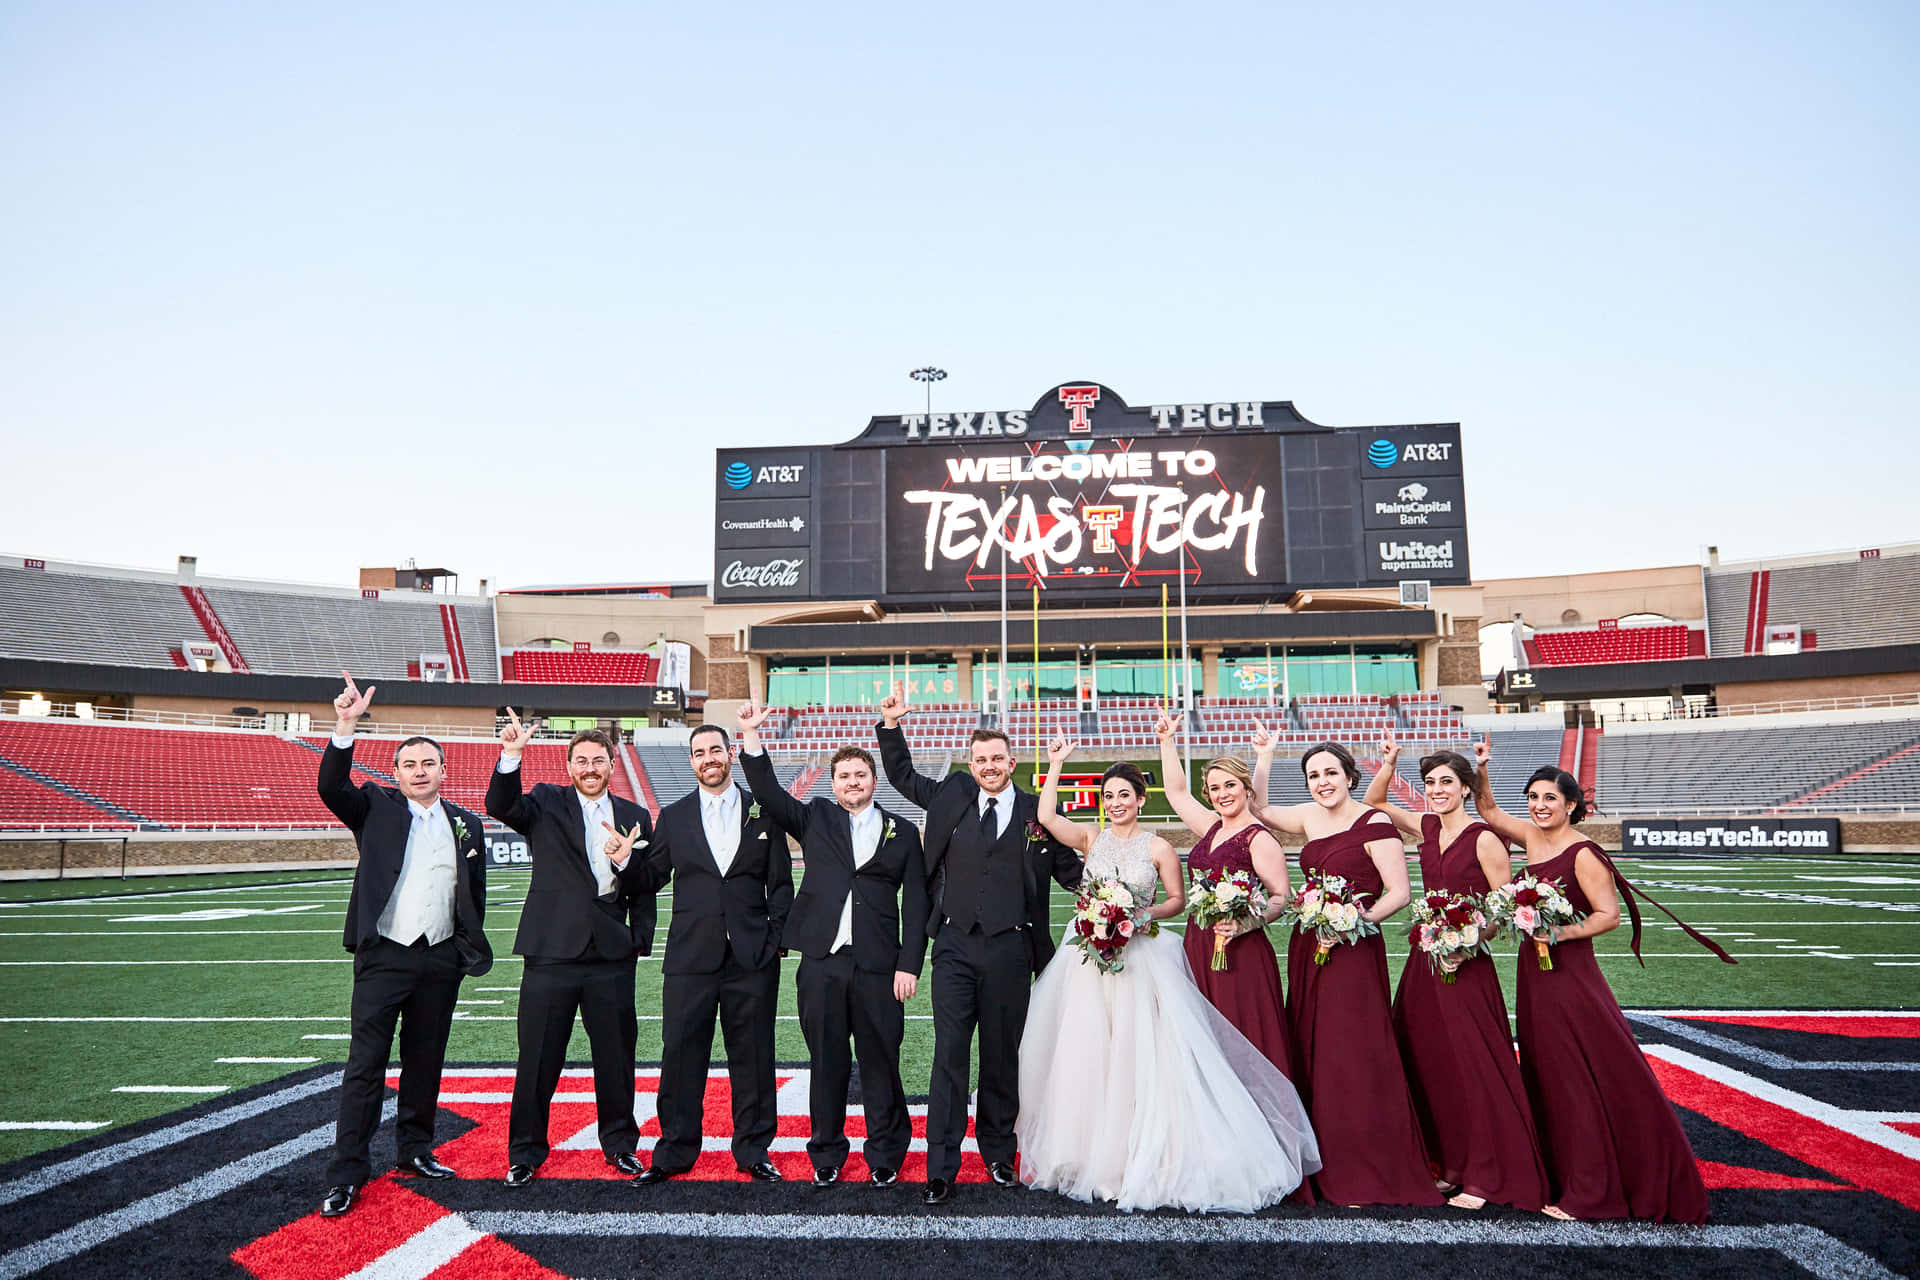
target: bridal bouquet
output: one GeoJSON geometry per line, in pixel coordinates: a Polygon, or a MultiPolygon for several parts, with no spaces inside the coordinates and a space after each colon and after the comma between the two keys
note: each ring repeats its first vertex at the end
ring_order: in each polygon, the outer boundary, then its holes
{"type": "Polygon", "coordinates": [[[1575,910],[1555,880],[1542,881],[1530,874],[1524,874],[1490,892],[1486,900],[1493,928],[1521,939],[1531,939],[1535,947],[1538,969],[1551,972],[1553,965],[1550,950],[1560,928],[1583,921],[1585,914],[1575,910]]]}
{"type": "Polygon", "coordinates": [[[1491,928],[1485,906],[1475,894],[1450,895],[1436,890],[1414,898],[1412,922],[1408,932],[1414,946],[1425,956],[1444,983],[1454,984],[1459,969],[1466,961],[1477,955],[1490,953],[1491,928]]]}
{"type": "Polygon", "coordinates": [[[1121,880],[1109,878],[1096,881],[1083,888],[1071,919],[1071,940],[1083,953],[1083,963],[1091,960],[1103,974],[1119,973],[1124,969],[1124,949],[1135,936],[1158,934],[1158,922],[1144,918],[1145,907],[1138,904],[1132,891],[1121,880]]]}
{"type": "Polygon", "coordinates": [[[1314,963],[1324,965],[1334,945],[1341,943],[1358,943],[1362,938],[1380,934],[1380,925],[1365,918],[1359,896],[1343,876],[1308,873],[1303,887],[1290,898],[1279,916],[1280,921],[1291,923],[1298,931],[1315,935],[1318,942],[1314,963]]]}
{"type": "MultiPolygon", "coordinates": [[[[1211,871],[1196,871],[1192,877],[1186,903],[1196,925],[1207,930],[1225,921],[1247,921],[1255,927],[1264,927],[1268,900],[1262,883],[1254,872],[1244,869],[1231,871],[1218,869],[1211,871]]],[[[1222,971],[1228,968],[1226,952],[1229,937],[1215,933],[1210,971],[1222,971]]]]}

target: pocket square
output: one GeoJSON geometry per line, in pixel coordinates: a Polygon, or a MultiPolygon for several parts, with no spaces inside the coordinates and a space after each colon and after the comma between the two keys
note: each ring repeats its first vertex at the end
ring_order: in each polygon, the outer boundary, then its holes
{"type": "Polygon", "coordinates": [[[465,856],[470,859],[477,857],[479,854],[479,849],[472,849],[467,852],[465,856]]]}

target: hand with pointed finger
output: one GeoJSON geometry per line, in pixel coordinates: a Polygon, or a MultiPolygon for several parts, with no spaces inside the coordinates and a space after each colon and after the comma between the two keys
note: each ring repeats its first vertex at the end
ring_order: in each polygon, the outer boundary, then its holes
{"type": "Polygon", "coordinates": [[[501,727],[499,735],[503,756],[517,758],[533,737],[533,726],[529,724],[523,725],[516,713],[510,706],[507,710],[510,723],[501,727]]]}
{"type": "Polygon", "coordinates": [[[1276,743],[1272,734],[1261,721],[1256,720],[1254,732],[1251,739],[1257,758],[1269,758],[1274,752],[1276,743]]]}
{"type": "Polygon", "coordinates": [[[357,687],[349,673],[343,670],[344,690],[333,700],[336,711],[336,736],[351,737],[357,722],[365,713],[377,686],[369,686],[363,694],[357,687]]]}
{"type": "Polygon", "coordinates": [[[1056,736],[1050,744],[1048,750],[1048,757],[1050,762],[1057,765],[1062,763],[1070,756],[1076,745],[1062,736],[1056,736]]]}
{"type": "Polygon", "coordinates": [[[1176,738],[1178,733],[1178,726],[1169,714],[1164,709],[1155,721],[1154,731],[1157,737],[1163,742],[1169,742],[1176,738]]]}
{"type": "Polygon", "coordinates": [[[736,710],[737,720],[742,731],[757,731],[771,713],[771,707],[758,704],[749,699],[736,710]]]}
{"type": "Polygon", "coordinates": [[[902,686],[895,682],[890,693],[882,699],[879,708],[884,724],[890,728],[896,727],[899,721],[911,713],[912,709],[905,699],[902,686]]]}
{"type": "Polygon", "coordinates": [[[1491,756],[1490,739],[1484,737],[1472,744],[1475,765],[1483,771],[1491,756]]]}
{"type": "Polygon", "coordinates": [[[636,822],[629,831],[622,833],[613,824],[602,821],[602,825],[610,835],[602,849],[615,869],[623,869],[632,853],[641,833],[641,826],[636,822]]]}
{"type": "Polygon", "coordinates": [[[1383,738],[1378,747],[1384,768],[1391,770],[1395,767],[1400,750],[1390,727],[1385,730],[1383,738]]]}

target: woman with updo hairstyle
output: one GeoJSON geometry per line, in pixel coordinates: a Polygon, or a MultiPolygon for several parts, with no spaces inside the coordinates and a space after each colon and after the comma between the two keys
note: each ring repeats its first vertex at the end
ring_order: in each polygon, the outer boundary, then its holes
{"type": "MultiPolygon", "coordinates": [[[[1514,1055],[1509,1021],[1493,958],[1482,955],[1465,960],[1446,983],[1416,946],[1407,955],[1393,1005],[1394,1027],[1434,1175],[1457,1207],[1478,1208],[1488,1201],[1537,1212],[1547,1204],[1547,1180],[1530,1104],[1514,1055]]],[[[1423,892],[1480,897],[1512,878],[1509,848],[1488,825],[1469,816],[1465,802],[1479,775],[1459,751],[1438,750],[1419,761],[1428,812],[1416,814],[1386,800],[1400,750],[1390,730],[1379,746],[1382,763],[1366,792],[1366,803],[1380,807],[1402,832],[1417,839],[1423,892]]]]}
{"type": "MultiPolygon", "coordinates": [[[[1266,919],[1274,918],[1287,900],[1289,882],[1284,852],[1275,838],[1252,817],[1251,775],[1244,761],[1227,755],[1208,762],[1203,772],[1210,808],[1191,794],[1186,771],[1176,752],[1177,725],[1164,714],[1157,723],[1166,798],[1174,811],[1198,839],[1186,858],[1189,872],[1249,871],[1259,878],[1269,896],[1266,919]]],[[[1184,937],[1185,956],[1196,985],[1212,1004],[1283,1073],[1291,1074],[1293,1066],[1283,1013],[1282,987],[1276,954],[1263,929],[1249,927],[1243,922],[1223,922],[1207,931],[1189,922],[1184,937]],[[1226,937],[1226,969],[1215,971],[1211,966],[1216,936],[1226,937]]]]}
{"type": "MultiPolygon", "coordinates": [[[[1317,964],[1315,937],[1296,931],[1289,942],[1286,1013],[1294,1060],[1293,1076],[1319,1136],[1324,1168],[1308,1182],[1318,1197],[1349,1206],[1372,1203],[1439,1205],[1444,1199],[1433,1177],[1392,1025],[1385,941],[1379,934],[1335,947],[1317,964]]],[[[1310,801],[1290,806],[1265,805],[1275,742],[1262,725],[1255,734],[1254,813],[1266,825],[1308,838],[1300,854],[1301,873],[1310,881],[1327,876],[1344,877],[1368,920],[1381,924],[1408,904],[1411,897],[1404,846],[1387,816],[1353,798],[1359,775],[1350,751],[1331,741],[1310,747],[1301,762],[1310,801]]]]}
{"type": "MultiPolygon", "coordinates": [[[[1526,848],[1526,872],[1543,882],[1554,881],[1585,920],[1558,930],[1551,950],[1552,968],[1542,970],[1535,947],[1521,946],[1517,960],[1516,1016],[1521,1076],[1532,1108],[1555,1213],[1582,1219],[1630,1218],[1689,1223],[1706,1222],[1709,1200],[1693,1152],[1674,1112],[1638,1045],[1594,954],[1593,939],[1618,927],[1623,898],[1632,922],[1631,950],[1638,960],[1641,924],[1634,890],[1603,851],[1574,825],[1586,817],[1585,797],[1576,778],[1553,765],[1538,769],[1529,779],[1525,795],[1532,822],[1517,821],[1497,805],[1484,768],[1491,748],[1484,742],[1474,744],[1480,774],[1474,794],[1479,815],[1501,838],[1526,848]]],[[[1735,963],[1722,948],[1673,917],[1686,932],[1729,963],[1735,963]]]]}

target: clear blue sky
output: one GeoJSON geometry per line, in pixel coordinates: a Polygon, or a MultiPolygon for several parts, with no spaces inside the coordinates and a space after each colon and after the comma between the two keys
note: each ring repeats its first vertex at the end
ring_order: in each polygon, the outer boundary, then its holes
{"type": "Polygon", "coordinates": [[[1132,403],[1273,397],[1328,425],[1460,420],[1479,577],[1689,562],[1710,541],[1736,557],[1914,539],[1915,515],[1920,10],[1911,4],[1372,6],[498,5],[11,5],[0,11],[0,411],[8,462],[0,551],[161,567],[193,552],[204,573],[350,583],[356,566],[417,559],[506,583],[708,576],[714,446],[835,441],[921,400],[906,370],[930,360],[951,370],[936,408],[1023,406],[1065,379],[1100,379],[1132,403]]]}

